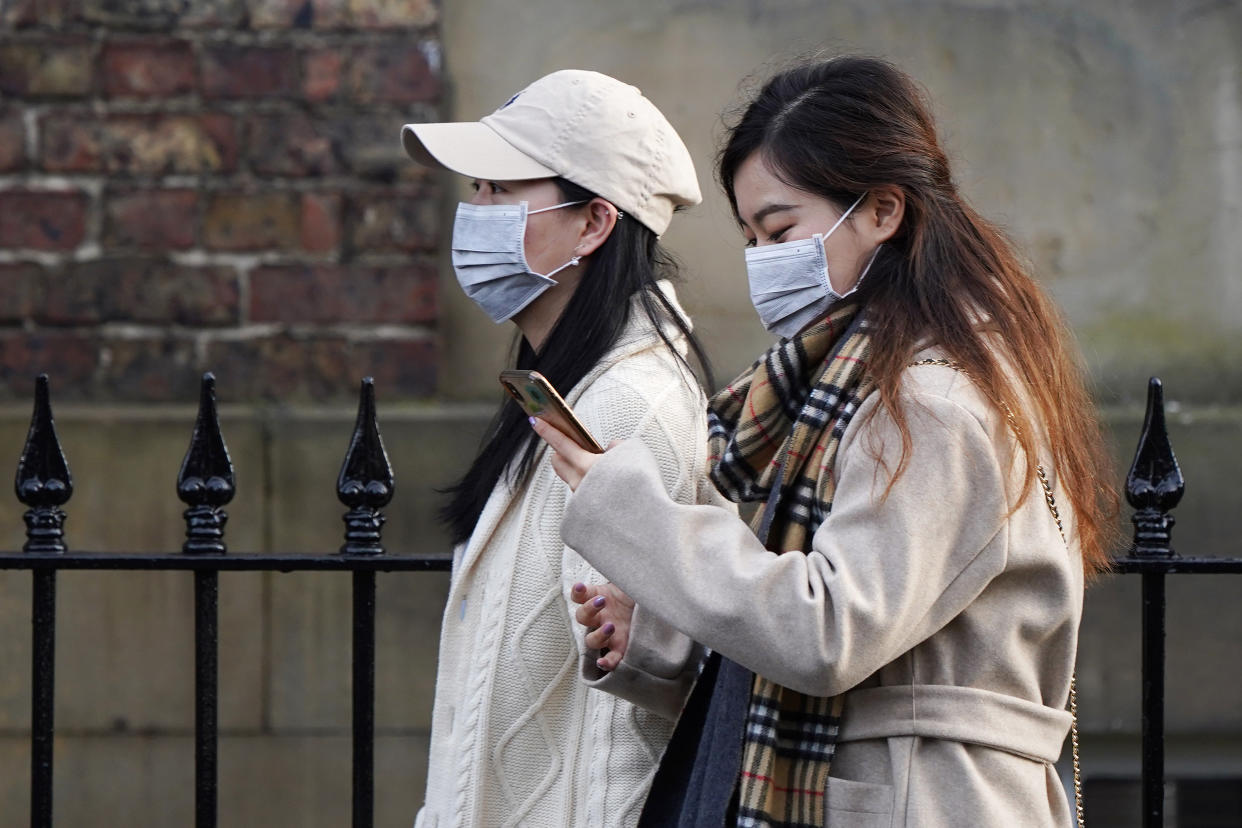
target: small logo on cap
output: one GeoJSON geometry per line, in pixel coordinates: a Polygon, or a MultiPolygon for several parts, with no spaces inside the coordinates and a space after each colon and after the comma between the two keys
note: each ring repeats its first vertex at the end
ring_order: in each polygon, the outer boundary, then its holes
{"type": "Polygon", "coordinates": [[[523,92],[519,92],[514,95],[507,101],[503,105],[499,107],[497,111],[503,110],[512,104],[523,92]]]}

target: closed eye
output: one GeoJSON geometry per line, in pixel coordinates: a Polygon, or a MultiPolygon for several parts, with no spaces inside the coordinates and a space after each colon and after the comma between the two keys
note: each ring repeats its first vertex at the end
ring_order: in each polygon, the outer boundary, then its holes
{"type": "Polygon", "coordinates": [[[505,192],[504,188],[495,181],[481,181],[476,179],[472,181],[470,185],[473,191],[477,193],[482,187],[486,187],[490,193],[495,194],[505,192]]]}
{"type": "MultiPolygon", "coordinates": [[[[780,242],[791,227],[786,227],[766,236],[766,241],[771,244],[781,243],[780,242]]],[[[747,237],[745,245],[746,248],[753,248],[757,246],[757,240],[754,238],[747,237]]]]}

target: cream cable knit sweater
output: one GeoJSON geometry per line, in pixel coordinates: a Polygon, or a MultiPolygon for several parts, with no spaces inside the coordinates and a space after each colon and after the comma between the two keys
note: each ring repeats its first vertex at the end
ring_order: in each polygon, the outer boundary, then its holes
{"type": "MultiPolygon", "coordinates": [[[[503,481],[492,494],[468,543],[456,549],[450,592],[442,625],[426,797],[416,828],[459,826],[631,826],[636,824],[657,761],[672,732],[673,720],[697,673],[701,649],[648,613],[638,613],[624,668],[601,679],[590,671],[596,654],[585,649],[582,627],[573,622],[568,590],[577,581],[600,583],[604,579],[560,540],[560,527],[570,493],[552,470],[547,452],[541,450],[530,483],[515,493],[503,481]]],[[[664,487],[677,502],[694,503],[708,500],[705,400],[696,383],[670,353],[638,307],[616,348],[565,397],[590,431],[605,445],[617,438],[638,437],[656,457],[664,487]]]]}

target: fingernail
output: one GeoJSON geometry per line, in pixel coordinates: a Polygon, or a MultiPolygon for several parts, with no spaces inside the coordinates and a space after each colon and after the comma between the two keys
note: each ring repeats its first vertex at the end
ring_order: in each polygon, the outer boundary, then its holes
{"type": "Polygon", "coordinates": [[[597,666],[604,670],[608,669],[606,662],[604,658],[597,659],[597,666]]]}
{"type": "Polygon", "coordinates": [[[603,627],[601,631],[603,635],[607,636],[611,636],[615,632],[615,628],[614,624],[610,623],[606,623],[603,627]]]}
{"type": "Polygon", "coordinates": [[[528,416],[529,423],[532,427],[535,426],[536,422],[536,418],[532,416],[530,416],[529,418],[528,416]]]}
{"type": "Polygon", "coordinates": [[[579,593],[585,591],[585,583],[578,582],[572,588],[573,593],[579,593]]]}
{"type": "Polygon", "coordinates": [[[598,596],[592,601],[593,605],[597,608],[602,608],[605,604],[605,596],[598,596]]]}

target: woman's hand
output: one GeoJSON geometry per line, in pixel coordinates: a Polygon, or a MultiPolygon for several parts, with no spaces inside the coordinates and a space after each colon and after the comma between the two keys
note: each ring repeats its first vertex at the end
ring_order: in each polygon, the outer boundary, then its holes
{"type": "Polygon", "coordinates": [[[571,590],[571,600],[580,605],[575,613],[575,619],[589,629],[584,641],[589,648],[602,650],[603,654],[596,662],[598,667],[605,671],[613,671],[624,657],[627,648],[635,602],[612,583],[588,586],[578,582],[571,590]]]}
{"type": "Polygon", "coordinates": [[[575,490],[592,465],[599,459],[600,455],[589,452],[579,446],[563,433],[539,417],[530,417],[530,422],[536,433],[549,444],[553,452],[551,459],[552,466],[557,475],[568,484],[571,490],[575,490]]]}

